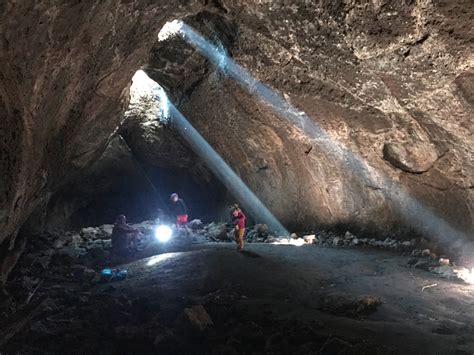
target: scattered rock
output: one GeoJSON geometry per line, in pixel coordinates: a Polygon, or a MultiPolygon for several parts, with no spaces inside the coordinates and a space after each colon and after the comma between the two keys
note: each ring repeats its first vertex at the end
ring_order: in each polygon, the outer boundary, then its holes
{"type": "Polygon", "coordinates": [[[450,264],[450,260],[445,258],[440,258],[439,260],[439,264],[444,266],[448,266],[450,264]]]}
{"type": "Polygon", "coordinates": [[[183,312],[183,318],[195,329],[202,331],[209,327],[214,325],[213,321],[205,309],[202,305],[196,305],[189,308],[185,308],[183,312]]]}
{"type": "Polygon", "coordinates": [[[313,244],[316,238],[317,237],[313,234],[311,235],[305,235],[303,238],[304,241],[309,244],[313,244]]]}
{"type": "Polygon", "coordinates": [[[105,224],[99,227],[103,232],[105,234],[109,236],[113,235],[112,234],[113,229],[113,225],[111,224],[105,224]]]}
{"type": "Polygon", "coordinates": [[[346,231],[344,237],[344,239],[349,240],[353,239],[356,237],[353,235],[348,231],[346,231]]]}
{"type": "Polygon", "coordinates": [[[377,309],[382,303],[381,299],[379,297],[369,296],[365,296],[359,299],[351,299],[344,295],[336,294],[328,295],[321,303],[320,308],[322,311],[336,315],[344,316],[352,318],[358,318],[375,313],[377,309]]]}
{"type": "Polygon", "coordinates": [[[441,265],[443,266],[431,267],[430,266],[429,271],[440,275],[445,278],[450,279],[457,279],[457,276],[453,269],[447,265],[441,265]]]}
{"type": "Polygon", "coordinates": [[[213,222],[206,226],[205,231],[208,238],[215,240],[223,240],[228,239],[226,229],[226,224],[224,223],[217,223],[213,222]]]}
{"type": "Polygon", "coordinates": [[[254,227],[254,229],[259,235],[263,236],[268,234],[269,232],[268,226],[265,224],[256,224],[254,227]]]}
{"type": "Polygon", "coordinates": [[[199,219],[194,219],[188,223],[188,227],[193,230],[198,230],[203,228],[203,224],[201,220],[199,219]]]}

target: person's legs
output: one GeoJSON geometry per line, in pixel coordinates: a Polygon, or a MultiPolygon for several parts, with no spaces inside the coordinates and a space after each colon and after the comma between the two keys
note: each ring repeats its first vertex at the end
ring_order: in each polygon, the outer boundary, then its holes
{"type": "Polygon", "coordinates": [[[239,230],[235,229],[234,230],[234,238],[237,245],[237,249],[241,248],[240,247],[239,230]]]}
{"type": "Polygon", "coordinates": [[[240,229],[239,232],[239,249],[242,250],[244,246],[244,237],[245,229],[240,229]]]}

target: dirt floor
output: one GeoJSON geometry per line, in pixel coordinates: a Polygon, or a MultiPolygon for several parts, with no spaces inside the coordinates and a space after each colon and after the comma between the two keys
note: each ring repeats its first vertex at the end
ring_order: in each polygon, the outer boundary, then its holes
{"type": "Polygon", "coordinates": [[[119,266],[128,269],[127,280],[104,283],[79,283],[67,277],[49,280],[48,297],[54,299],[30,324],[3,347],[2,354],[27,353],[197,353],[236,354],[240,353],[345,354],[474,354],[474,286],[444,280],[433,274],[407,266],[408,257],[373,249],[325,248],[314,245],[297,246],[262,244],[247,244],[245,252],[237,252],[231,243],[180,244],[169,245],[161,254],[119,266]]]}

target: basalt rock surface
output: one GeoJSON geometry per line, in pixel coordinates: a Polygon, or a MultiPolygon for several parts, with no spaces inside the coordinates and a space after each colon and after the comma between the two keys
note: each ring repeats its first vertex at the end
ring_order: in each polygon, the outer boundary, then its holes
{"type": "MultiPolygon", "coordinates": [[[[473,145],[472,133],[474,109],[473,2],[409,0],[396,2],[385,0],[362,3],[358,1],[260,1],[250,6],[243,0],[207,1],[180,0],[176,2],[135,0],[131,1],[52,2],[44,1],[40,3],[8,1],[0,6],[0,136],[1,140],[0,177],[0,252],[2,263],[9,250],[20,250],[23,242],[15,246],[16,233],[38,205],[45,204],[54,192],[100,157],[121,120],[128,97],[128,88],[132,75],[148,58],[147,73],[163,86],[185,115],[282,222],[290,228],[307,229],[323,226],[351,225],[354,231],[396,230],[405,225],[384,192],[387,186],[366,183],[352,166],[331,155],[315,137],[309,137],[257,99],[257,93],[248,94],[235,82],[219,72],[202,56],[178,38],[156,43],[157,33],[167,20],[181,18],[209,38],[258,79],[265,83],[322,127],[332,139],[339,141],[455,227],[469,236],[473,235],[473,145]]],[[[149,147],[164,148],[155,139],[141,146],[141,139],[134,140],[146,163],[162,153],[146,155],[149,147]]],[[[195,166],[196,175],[206,171],[195,166]]],[[[190,163],[182,156],[178,163],[190,163]]]]}
{"type": "Polygon", "coordinates": [[[282,222],[291,228],[308,229],[324,225],[342,225],[364,231],[392,230],[406,235],[407,218],[403,218],[386,191],[397,185],[469,238],[473,237],[473,123],[474,31],[472,27],[474,8],[473,2],[432,1],[375,1],[362,4],[357,1],[294,1],[264,1],[247,7],[241,0],[212,2],[206,10],[183,19],[257,78],[269,86],[326,131],[330,138],[341,143],[385,177],[379,184],[360,179],[358,168],[328,153],[326,146],[315,137],[308,137],[259,99],[257,90],[249,94],[178,36],[157,43],[151,53],[147,73],[166,89],[185,115],[282,222]],[[395,185],[387,185],[385,181],[393,181],[395,185]]]}
{"type": "Polygon", "coordinates": [[[31,2],[5,1],[0,6],[0,145],[1,149],[0,168],[0,249],[14,249],[14,240],[18,229],[30,215],[36,206],[63,181],[76,175],[78,171],[88,166],[101,155],[111,135],[119,123],[128,99],[128,88],[132,75],[144,61],[160,28],[170,19],[193,12],[192,7],[199,1],[181,0],[176,2],[135,0],[131,1],[53,1],[31,2]]]}

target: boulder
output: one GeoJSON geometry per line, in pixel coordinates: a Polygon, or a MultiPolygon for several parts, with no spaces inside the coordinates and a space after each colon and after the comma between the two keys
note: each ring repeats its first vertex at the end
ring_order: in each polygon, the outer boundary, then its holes
{"type": "Polygon", "coordinates": [[[188,227],[193,230],[203,229],[203,224],[201,220],[199,219],[194,219],[188,223],[188,227]]]}
{"type": "Polygon", "coordinates": [[[383,157],[395,167],[407,172],[414,173],[421,173],[428,170],[438,158],[437,152],[433,144],[424,142],[412,143],[403,143],[391,142],[385,144],[383,148],[383,157]]]}
{"type": "Polygon", "coordinates": [[[305,243],[309,244],[313,244],[314,243],[316,239],[316,235],[312,234],[311,235],[307,235],[303,236],[303,241],[304,239],[305,243]]]}
{"type": "Polygon", "coordinates": [[[185,308],[182,315],[182,319],[187,323],[194,329],[202,331],[209,327],[213,326],[214,324],[211,318],[205,309],[202,305],[196,305],[189,308],[185,308]]]}
{"type": "Polygon", "coordinates": [[[223,240],[228,239],[226,225],[225,223],[217,223],[213,222],[206,226],[205,231],[206,229],[206,234],[209,238],[219,240],[223,240]]]}

